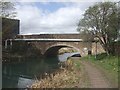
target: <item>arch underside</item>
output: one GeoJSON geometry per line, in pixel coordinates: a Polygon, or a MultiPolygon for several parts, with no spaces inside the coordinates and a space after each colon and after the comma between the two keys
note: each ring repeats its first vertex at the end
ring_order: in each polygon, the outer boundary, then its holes
{"type": "Polygon", "coordinates": [[[66,47],[71,48],[72,48],[78,51],[79,53],[78,49],[75,48],[75,47],[67,45],[54,45],[56,46],[52,46],[47,49],[44,54],[47,58],[48,57],[57,56],[58,54],[59,49],[64,48],[68,48],[66,47]]]}

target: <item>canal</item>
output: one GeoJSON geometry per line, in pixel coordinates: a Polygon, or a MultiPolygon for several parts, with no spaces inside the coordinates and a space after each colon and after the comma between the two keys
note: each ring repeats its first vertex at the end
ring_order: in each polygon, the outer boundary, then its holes
{"type": "Polygon", "coordinates": [[[56,56],[58,57],[50,58],[51,57],[47,58],[33,58],[35,59],[29,58],[25,58],[25,60],[19,60],[19,62],[7,63],[2,63],[2,87],[5,88],[26,88],[26,87],[31,85],[35,80],[40,80],[40,79],[45,77],[45,73],[52,73],[56,71],[60,66],[58,63],[61,62],[63,62],[67,60],[67,58],[72,56],[76,54],[80,54],[77,52],[75,53],[66,53],[56,56]]]}

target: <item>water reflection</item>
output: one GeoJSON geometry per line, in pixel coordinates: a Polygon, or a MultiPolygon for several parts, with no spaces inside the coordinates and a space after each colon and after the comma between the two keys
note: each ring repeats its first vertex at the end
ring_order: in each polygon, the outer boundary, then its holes
{"type": "Polygon", "coordinates": [[[32,86],[32,83],[36,80],[26,78],[20,77],[19,77],[18,81],[17,88],[23,88],[24,86],[24,88],[28,86],[28,88],[31,84],[32,86]]]}
{"type": "Polygon", "coordinates": [[[26,58],[26,61],[22,61],[18,63],[3,63],[2,72],[3,79],[2,77],[3,88],[15,88],[19,87],[26,88],[23,86],[27,86],[25,85],[29,83],[27,82],[31,82],[28,84],[32,84],[31,83],[34,79],[38,78],[46,72],[49,73],[53,72],[54,70],[58,68],[58,63],[57,59],[55,62],[55,59],[50,59],[49,57],[49,60],[45,59],[46,60],[42,59],[29,59],[27,60],[26,58]],[[31,80],[32,78],[33,80],[31,80]],[[24,85],[21,85],[22,84],[24,85]]]}
{"type": "Polygon", "coordinates": [[[79,55],[81,54],[78,52],[74,52],[72,53],[66,53],[59,55],[58,56],[59,61],[64,62],[65,61],[70,57],[74,55],[80,54],[79,55]]]}
{"type": "Polygon", "coordinates": [[[21,62],[17,62],[3,63],[2,66],[2,85],[3,83],[2,87],[5,88],[26,88],[26,87],[31,85],[36,79],[44,78],[44,74],[45,72],[50,73],[51,73],[58,69],[59,67],[58,62],[61,61],[66,61],[68,57],[72,56],[73,55],[78,53],[66,53],[62,55],[57,56],[59,57],[47,58],[42,59],[44,58],[39,59],[41,58],[35,58],[33,59],[27,58],[24,60],[22,61],[21,59],[21,62]]]}

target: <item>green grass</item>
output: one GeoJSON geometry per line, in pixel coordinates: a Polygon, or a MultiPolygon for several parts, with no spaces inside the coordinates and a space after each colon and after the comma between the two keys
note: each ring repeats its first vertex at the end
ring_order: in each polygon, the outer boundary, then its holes
{"type": "Polygon", "coordinates": [[[95,63],[93,64],[97,66],[95,67],[97,67],[101,70],[102,70],[104,74],[109,81],[113,86],[117,86],[118,82],[118,75],[119,69],[118,68],[120,65],[118,65],[118,56],[114,56],[110,55],[108,56],[104,53],[102,54],[97,55],[97,59],[96,60],[94,55],[81,58],[83,59],[81,60],[87,60],[93,63],[95,63]]]}
{"type": "Polygon", "coordinates": [[[81,65],[79,60],[73,60],[74,66],[75,68],[80,69],[80,67],[81,65]]]}

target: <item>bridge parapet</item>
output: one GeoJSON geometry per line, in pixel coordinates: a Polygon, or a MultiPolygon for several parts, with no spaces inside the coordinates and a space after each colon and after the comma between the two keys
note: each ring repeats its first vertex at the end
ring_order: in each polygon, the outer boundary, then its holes
{"type": "Polygon", "coordinates": [[[40,38],[38,39],[42,38],[47,39],[45,38],[49,39],[47,38],[54,39],[80,39],[81,35],[80,37],[80,34],[38,34],[34,35],[17,35],[17,39],[18,38],[30,39],[33,38],[31,39],[35,38],[33,39],[40,38]]]}

